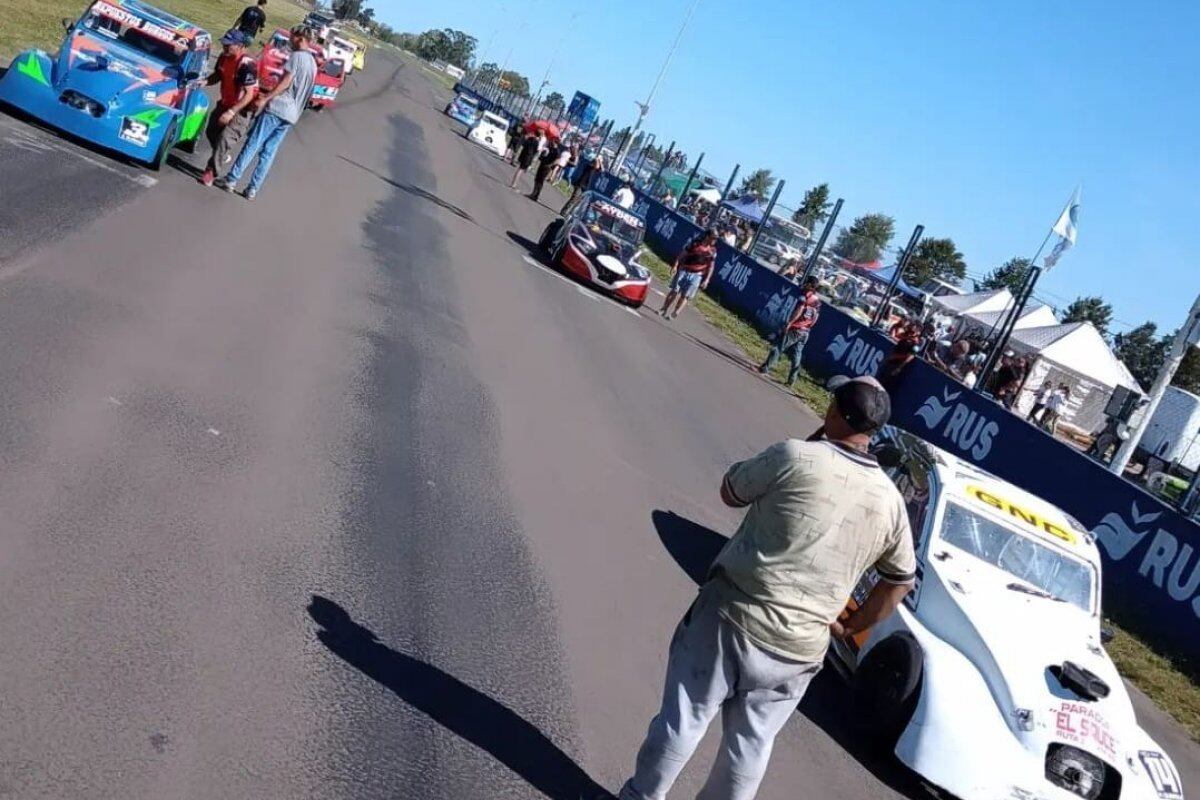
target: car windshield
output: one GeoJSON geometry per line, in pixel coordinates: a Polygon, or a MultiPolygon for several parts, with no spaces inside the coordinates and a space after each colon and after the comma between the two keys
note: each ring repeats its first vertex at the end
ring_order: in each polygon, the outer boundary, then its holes
{"type": "Polygon", "coordinates": [[[508,130],[508,123],[505,119],[493,114],[485,113],[483,117],[483,121],[502,130],[508,130]]]}
{"type": "Polygon", "coordinates": [[[459,105],[468,107],[473,109],[477,107],[477,101],[472,98],[462,96],[456,97],[456,101],[459,105]]]}
{"type": "Polygon", "coordinates": [[[616,210],[605,205],[593,204],[583,212],[582,220],[589,228],[598,229],[606,234],[619,240],[628,245],[636,247],[641,242],[642,230],[639,226],[617,216],[616,210]]]}
{"type": "Polygon", "coordinates": [[[1095,573],[1092,566],[1053,547],[1039,542],[1010,527],[973,512],[951,501],[947,506],[941,537],[946,542],[1010,574],[1020,582],[1008,585],[1015,590],[1048,595],[1052,599],[1070,603],[1089,613],[1093,612],[1093,588],[1095,573]]]}
{"type": "MultiPolygon", "coordinates": [[[[93,9],[87,13],[81,24],[83,28],[119,42],[125,46],[157,61],[172,65],[181,65],[187,51],[182,47],[146,32],[153,24],[146,20],[129,15],[129,20],[119,21],[112,17],[104,15],[93,9]]],[[[169,32],[163,29],[163,36],[170,36],[169,32]]]]}

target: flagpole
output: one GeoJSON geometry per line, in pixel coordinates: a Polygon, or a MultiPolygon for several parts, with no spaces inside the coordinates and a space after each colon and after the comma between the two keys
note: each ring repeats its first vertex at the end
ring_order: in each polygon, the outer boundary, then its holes
{"type": "Polygon", "coordinates": [[[1012,295],[999,316],[993,323],[985,339],[993,342],[993,346],[989,353],[975,387],[977,391],[983,391],[984,379],[989,376],[997,357],[999,339],[993,339],[998,325],[1002,333],[1008,326],[1010,321],[1010,311],[1024,291],[1038,259],[1054,234],[1052,227],[1030,261],[1030,268],[1016,294],[1012,295]]]}

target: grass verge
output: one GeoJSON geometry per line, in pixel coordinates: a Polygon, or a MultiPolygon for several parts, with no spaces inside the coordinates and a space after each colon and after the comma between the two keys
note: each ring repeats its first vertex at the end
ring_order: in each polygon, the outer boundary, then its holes
{"type": "MultiPolygon", "coordinates": [[[[1110,620],[1106,624],[1113,629],[1115,637],[1106,648],[1121,674],[1182,726],[1194,741],[1200,742],[1200,670],[1160,653],[1114,621],[1110,620]]],[[[710,324],[745,353],[751,363],[760,363],[765,360],[769,345],[752,326],[702,292],[694,301],[694,307],[710,324]]],[[[806,372],[802,374],[793,390],[801,400],[820,415],[827,406],[830,396],[821,383],[814,381],[806,372]]],[[[651,251],[642,257],[642,263],[650,269],[656,278],[665,284],[670,278],[669,265],[651,251]]],[[[782,382],[786,377],[786,359],[781,359],[772,372],[772,377],[782,382]]]]}
{"type": "MultiPolygon", "coordinates": [[[[62,18],[75,20],[89,4],[84,0],[0,0],[0,62],[5,64],[17,53],[32,46],[54,52],[63,38],[62,18]]],[[[249,4],[251,0],[150,0],[151,4],[170,12],[209,31],[215,39],[232,26],[244,7],[249,4]]],[[[289,0],[272,0],[267,7],[267,26],[260,36],[260,40],[277,27],[290,27],[301,21],[309,9],[289,0]]]]}

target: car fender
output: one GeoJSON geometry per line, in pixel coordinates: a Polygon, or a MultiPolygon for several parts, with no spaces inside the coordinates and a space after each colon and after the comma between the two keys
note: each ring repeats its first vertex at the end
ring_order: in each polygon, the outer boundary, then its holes
{"type": "Polygon", "coordinates": [[[182,112],[182,120],[179,126],[178,142],[183,143],[197,140],[203,131],[209,114],[211,110],[211,102],[206,94],[193,86],[189,90],[182,112]]]}
{"type": "Polygon", "coordinates": [[[1013,790],[1044,794],[1044,761],[1024,748],[1004,719],[985,681],[974,665],[957,650],[930,632],[909,612],[903,608],[878,627],[864,647],[860,657],[893,632],[907,630],[915,637],[923,652],[923,680],[916,709],[896,744],[895,754],[900,761],[928,781],[954,795],[966,798],[1021,796],[1013,790]]]}
{"type": "Polygon", "coordinates": [[[6,73],[0,79],[0,99],[20,108],[22,97],[35,93],[53,92],[54,70],[54,61],[47,52],[37,49],[31,49],[22,52],[13,58],[6,73]]]}

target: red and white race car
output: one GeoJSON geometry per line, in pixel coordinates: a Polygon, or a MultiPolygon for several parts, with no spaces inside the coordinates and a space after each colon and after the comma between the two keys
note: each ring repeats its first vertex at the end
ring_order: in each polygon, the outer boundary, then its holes
{"type": "Polygon", "coordinates": [[[539,247],[554,265],[610,294],[616,299],[637,308],[645,303],[651,280],[650,271],[637,261],[645,231],[644,219],[597,193],[589,191],[582,193],[562,210],[562,217],[551,222],[540,236],[539,247]]]}
{"type": "MultiPolygon", "coordinates": [[[[313,44],[311,49],[317,61],[318,70],[308,107],[318,111],[333,105],[340,89],[345,81],[344,63],[339,59],[327,59],[323,50],[319,45],[313,44]]],[[[264,46],[258,61],[260,91],[267,92],[274,88],[282,76],[284,65],[292,51],[289,32],[284,29],[276,29],[264,46]]]]}

